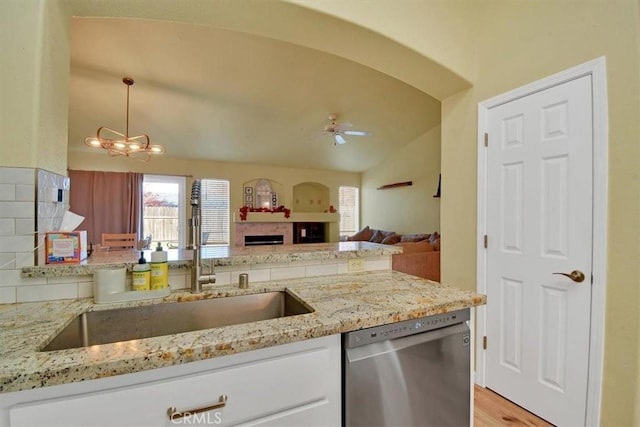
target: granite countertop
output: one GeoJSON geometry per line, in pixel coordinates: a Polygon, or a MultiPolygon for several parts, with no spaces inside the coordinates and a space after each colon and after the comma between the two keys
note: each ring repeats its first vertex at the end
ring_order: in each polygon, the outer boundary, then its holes
{"type": "MultiPolygon", "coordinates": [[[[402,252],[402,248],[398,246],[383,245],[367,242],[348,241],[348,242],[242,247],[220,246],[206,246],[201,249],[202,260],[211,260],[214,267],[277,263],[285,263],[299,261],[341,259],[346,259],[396,254],[402,252]]],[[[136,264],[141,251],[133,250],[126,250],[110,251],[96,250],[88,259],[78,264],[61,264],[24,267],[21,273],[22,278],[41,277],[55,277],[89,275],[98,269],[126,267],[129,271],[136,264]]],[[[168,254],[169,269],[187,269],[191,267],[192,262],[192,251],[183,249],[169,249],[168,254]]],[[[149,262],[151,251],[144,250],[145,257],[149,262]]]]}
{"type": "Polygon", "coordinates": [[[163,299],[164,303],[281,290],[287,290],[313,308],[313,313],[184,333],[74,349],[45,352],[39,351],[76,316],[84,311],[148,304],[152,302],[143,302],[94,305],[92,299],[68,300],[0,305],[0,392],[10,392],[124,374],[200,360],[297,341],[329,335],[451,311],[484,304],[485,296],[392,271],[358,273],[290,280],[262,282],[242,291],[236,286],[216,286],[202,294],[191,294],[183,291],[174,293],[163,299]]]}

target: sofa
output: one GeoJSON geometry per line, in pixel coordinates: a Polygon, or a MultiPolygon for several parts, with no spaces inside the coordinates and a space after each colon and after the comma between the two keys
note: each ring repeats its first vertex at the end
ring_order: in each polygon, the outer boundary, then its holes
{"type": "Polygon", "coordinates": [[[440,281],[440,235],[436,232],[428,234],[409,234],[403,235],[390,231],[371,229],[368,225],[355,234],[346,238],[347,241],[367,241],[382,244],[394,245],[402,247],[404,253],[392,255],[392,269],[398,271],[438,282],[440,281]]]}

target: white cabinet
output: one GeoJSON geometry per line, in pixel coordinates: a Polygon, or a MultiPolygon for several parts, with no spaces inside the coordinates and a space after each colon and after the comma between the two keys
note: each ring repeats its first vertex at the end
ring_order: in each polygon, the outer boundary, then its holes
{"type": "Polygon", "coordinates": [[[56,425],[77,426],[167,426],[183,424],[270,426],[314,426],[341,425],[341,386],[340,335],[326,337],[294,343],[192,363],[122,376],[8,394],[12,402],[2,402],[3,418],[11,426],[56,425]],[[188,412],[215,405],[223,394],[227,398],[223,407],[171,420],[168,413],[169,408],[175,407],[177,411],[188,412]],[[113,387],[118,377],[127,384],[113,387]],[[49,396],[35,396],[46,391],[49,396]],[[142,373],[151,378],[136,377],[142,373]]]}

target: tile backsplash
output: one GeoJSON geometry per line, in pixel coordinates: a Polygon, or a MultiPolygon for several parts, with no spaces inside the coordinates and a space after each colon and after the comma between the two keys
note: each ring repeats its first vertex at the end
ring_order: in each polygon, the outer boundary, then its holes
{"type": "Polygon", "coordinates": [[[69,209],[69,197],[70,181],[68,177],[57,174],[41,169],[37,169],[36,204],[37,213],[36,218],[36,228],[38,231],[38,249],[37,253],[36,264],[41,265],[45,264],[45,247],[44,243],[46,231],[59,231],[64,213],[69,209]]]}
{"type": "MultiPolygon", "coordinates": [[[[38,257],[36,252],[41,253],[41,264],[44,264],[44,232],[59,227],[62,216],[68,208],[68,197],[69,181],[67,177],[40,169],[30,168],[0,167],[0,303],[11,303],[24,300],[23,295],[32,295],[24,287],[45,284],[46,279],[22,279],[19,274],[22,267],[36,265],[38,257]],[[58,189],[67,190],[61,192],[62,201],[58,201],[58,189]]],[[[52,287],[53,293],[55,297],[58,293],[52,287]]]]}

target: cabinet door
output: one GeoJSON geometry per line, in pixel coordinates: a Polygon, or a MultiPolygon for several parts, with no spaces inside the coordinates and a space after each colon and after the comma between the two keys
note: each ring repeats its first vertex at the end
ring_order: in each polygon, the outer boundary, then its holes
{"type": "MultiPolygon", "coordinates": [[[[315,402],[326,402],[321,405],[333,408],[338,417],[328,424],[340,425],[340,341],[337,335],[317,340],[314,347],[291,353],[191,375],[102,391],[16,405],[10,409],[10,426],[56,425],[65,426],[169,426],[179,424],[195,424],[235,425],[299,407],[309,406],[310,414],[315,402]],[[178,411],[195,413],[197,409],[214,405],[222,395],[227,395],[226,406],[171,422],[168,415],[168,408],[175,407],[178,411]]],[[[302,343],[294,343],[282,347],[290,348],[302,343]]]]}

